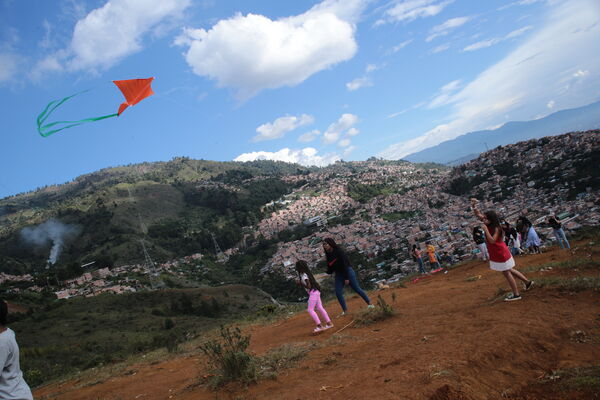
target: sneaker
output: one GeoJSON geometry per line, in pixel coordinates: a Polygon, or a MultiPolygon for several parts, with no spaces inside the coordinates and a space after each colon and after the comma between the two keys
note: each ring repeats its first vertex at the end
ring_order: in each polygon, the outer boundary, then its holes
{"type": "Polygon", "coordinates": [[[347,313],[344,311],[338,315],[338,317],[342,317],[346,315],[347,313]]]}
{"type": "Polygon", "coordinates": [[[520,295],[516,295],[512,293],[511,293],[503,300],[506,301],[512,301],[521,300],[521,296],[520,295]]]}
{"type": "Polygon", "coordinates": [[[535,281],[531,280],[526,284],[524,284],[524,289],[525,291],[529,290],[533,287],[534,283],[534,282],[535,281]]]}
{"type": "Polygon", "coordinates": [[[313,330],[313,333],[316,334],[324,330],[325,330],[325,328],[317,326],[317,328],[316,326],[313,330]]]}
{"type": "Polygon", "coordinates": [[[370,303],[367,307],[367,309],[371,309],[375,308],[375,306],[371,304],[370,303]]]}
{"type": "Polygon", "coordinates": [[[448,270],[446,270],[445,269],[444,274],[447,274],[448,272],[448,270]]]}
{"type": "Polygon", "coordinates": [[[326,325],[322,328],[322,330],[326,330],[334,327],[335,326],[331,323],[330,323],[326,325]]]}

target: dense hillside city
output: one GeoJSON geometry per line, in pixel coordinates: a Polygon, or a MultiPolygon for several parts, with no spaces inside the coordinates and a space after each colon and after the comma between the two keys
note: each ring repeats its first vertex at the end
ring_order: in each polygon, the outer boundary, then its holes
{"type": "MultiPolygon", "coordinates": [[[[428,243],[434,244],[444,263],[450,264],[480,256],[470,232],[477,223],[469,208],[469,197],[479,198],[485,207],[496,208],[511,225],[522,215],[533,221],[545,245],[555,240],[544,218],[552,214],[560,215],[568,234],[586,225],[596,225],[600,222],[598,162],[600,131],[587,131],[531,140],[497,148],[464,165],[450,169],[441,166],[371,159],[363,162],[341,162],[320,170],[265,164],[230,163],[218,173],[182,158],[162,165],[144,165],[105,171],[89,178],[95,185],[82,178],[66,186],[52,188],[51,193],[72,192],[63,198],[68,208],[53,208],[60,199],[43,204],[41,199],[49,197],[48,189],[3,200],[2,226],[5,239],[4,250],[0,255],[5,264],[0,279],[7,291],[50,291],[59,298],[96,295],[107,292],[118,294],[167,287],[189,287],[239,282],[261,284],[272,273],[284,280],[294,278],[293,265],[298,258],[316,266],[323,259],[322,238],[332,237],[356,257],[357,267],[369,282],[394,281],[417,270],[408,248],[416,243],[423,251],[428,243]],[[24,244],[26,232],[44,223],[42,216],[54,221],[63,237],[62,258],[47,267],[16,273],[6,265],[39,263],[56,244],[50,235],[37,249],[38,261],[18,258],[19,249],[30,250],[24,244]],[[107,235],[99,242],[77,249],[75,244],[85,239],[85,227],[70,232],[64,224],[83,224],[94,214],[109,224],[107,235]],[[82,252],[95,251],[94,247],[122,247],[125,236],[129,242],[126,252],[132,263],[110,249],[97,253],[95,259],[81,257],[82,252]],[[188,204],[201,204],[204,213],[207,209],[213,214],[203,220],[188,204]],[[73,205],[85,201],[91,203],[84,213],[73,205]],[[188,248],[168,245],[198,240],[188,248]],[[242,204],[245,190],[255,206],[242,204]],[[208,233],[202,224],[208,220],[216,228],[208,233]],[[124,186],[124,181],[139,185],[143,181],[145,186],[124,186]],[[5,244],[19,241],[15,250],[5,244]],[[23,204],[38,204],[28,211],[23,204]],[[206,176],[198,178],[198,169],[206,176]],[[199,225],[190,224],[196,218],[199,225]]],[[[282,297],[287,290],[284,285],[271,294],[282,297]]]]}

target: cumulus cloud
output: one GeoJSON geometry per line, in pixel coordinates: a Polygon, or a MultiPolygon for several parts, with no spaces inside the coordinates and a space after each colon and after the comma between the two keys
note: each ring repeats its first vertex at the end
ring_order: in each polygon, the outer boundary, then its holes
{"type": "Polygon", "coordinates": [[[88,70],[93,71],[106,70],[119,62],[126,57],[140,51],[143,47],[143,39],[150,33],[159,28],[162,23],[169,19],[180,17],[182,13],[190,4],[192,0],[162,0],[149,6],[146,0],[110,0],[101,7],[93,10],[76,23],[69,47],[45,58],[36,66],[34,73],[38,75],[48,71],[54,71],[66,68],[70,70],[88,70]],[[60,64],[60,68],[56,68],[56,63],[60,64]]]}
{"type": "Polygon", "coordinates": [[[439,25],[435,26],[431,29],[430,35],[426,39],[426,41],[429,42],[436,38],[436,37],[448,35],[450,32],[452,30],[463,25],[471,19],[471,17],[464,16],[466,17],[458,17],[450,19],[439,25]]]}
{"type": "Polygon", "coordinates": [[[530,26],[525,26],[525,27],[514,30],[503,37],[492,38],[474,43],[463,48],[463,51],[473,51],[478,50],[484,48],[490,47],[503,41],[517,37],[523,34],[533,28],[530,26]]]}
{"type": "Polygon", "coordinates": [[[364,77],[357,78],[353,80],[350,82],[346,83],[346,87],[348,91],[354,91],[360,89],[358,88],[373,86],[373,84],[370,77],[366,76],[362,76],[364,77]]]}
{"type": "Polygon", "coordinates": [[[321,133],[320,131],[315,129],[315,130],[310,131],[305,133],[300,136],[299,135],[298,141],[301,142],[310,142],[316,139],[321,133]]]}
{"type": "Polygon", "coordinates": [[[405,0],[403,1],[397,2],[390,8],[385,11],[384,16],[375,23],[375,25],[379,25],[391,22],[409,22],[418,18],[422,18],[434,16],[440,13],[445,7],[453,2],[453,0],[437,1],[439,0],[405,0]]]}
{"type": "Polygon", "coordinates": [[[299,117],[293,116],[286,116],[278,118],[273,122],[260,125],[255,131],[259,133],[251,140],[255,142],[276,139],[284,136],[288,132],[292,131],[301,126],[313,123],[315,119],[311,115],[303,114],[299,117]]]}
{"type": "Polygon", "coordinates": [[[355,125],[359,121],[357,116],[352,114],[346,113],[339,118],[337,122],[331,124],[328,128],[323,135],[323,143],[330,144],[336,142],[340,137],[344,133],[355,125]]]}
{"type": "Polygon", "coordinates": [[[303,149],[297,150],[286,148],[280,150],[276,152],[258,151],[256,152],[244,153],[235,158],[233,161],[243,162],[259,160],[268,160],[281,161],[291,163],[295,163],[306,166],[316,166],[323,167],[341,160],[341,157],[335,153],[330,153],[320,156],[315,148],[308,147],[303,149]]]}
{"type": "Polygon", "coordinates": [[[527,120],[546,112],[549,97],[563,108],[574,108],[597,100],[600,89],[600,57],[590,57],[589,51],[600,43],[600,24],[595,23],[600,19],[600,10],[595,0],[572,0],[548,3],[543,25],[526,38],[520,45],[503,59],[480,74],[449,99],[453,106],[446,123],[437,126],[418,137],[391,145],[378,155],[386,158],[397,159],[472,131],[514,120],[527,120]],[[578,71],[591,71],[580,78],[578,71]]]}
{"type": "Polygon", "coordinates": [[[360,89],[358,88],[373,86],[373,83],[370,74],[374,71],[378,70],[380,67],[374,64],[368,64],[365,69],[365,75],[361,77],[355,79],[350,82],[346,83],[346,87],[348,91],[354,91],[360,89]]]}
{"type": "Polygon", "coordinates": [[[355,37],[355,22],[364,7],[365,0],[326,0],[300,15],[273,20],[265,16],[253,14],[242,15],[238,14],[228,19],[220,20],[210,30],[188,28],[175,40],[175,44],[188,47],[184,57],[195,74],[215,80],[219,87],[227,87],[235,89],[239,99],[243,100],[253,96],[262,90],[297,85],[316,73],[352,58],[358,49],[355,37]]]}

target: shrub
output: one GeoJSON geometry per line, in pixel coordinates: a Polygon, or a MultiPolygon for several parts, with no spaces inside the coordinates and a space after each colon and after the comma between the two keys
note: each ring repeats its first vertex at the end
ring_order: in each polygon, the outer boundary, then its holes
{"type": "Polygon", "coordinates": [[[168,318],[164,320],[164,329],[167,330],[172,329],[175,325],[174,321],[172,319],[168,318]]]}
{"type": "Polygon", "coordinates": [[[372,309],[368,309],[359,314],[356,318],[357,325],[368,325],[374,323],[374,322],[383,320],[391,317],[394,313],[393,307],[386,302],[381,295],[378,295],[376,307],[372,309]]]}
{"type": "Polygon", "coordinates": [[[200,345],[200,349],[208,358],[209,363],[214,370],[215,374],[215,378],[212,383],[216,387],[221,386],[232,381],[240,381],[247,384],[256,381],[258,376],[255,357],[246,351],[250,343],[250,335],[244,336],[238,327],[232,328],[221,327],[220,332],[221,340],[210,340],[200,345]]]}

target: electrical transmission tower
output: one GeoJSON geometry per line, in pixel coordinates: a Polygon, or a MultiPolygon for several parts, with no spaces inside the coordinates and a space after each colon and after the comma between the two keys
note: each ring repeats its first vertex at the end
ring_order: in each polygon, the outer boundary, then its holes
{"type": "Polygon", "coordinates": [[[211,233],[211,235],[215,248],[215,253],[219,262],[223,262],[227,261],[227,257],[222,251],[213,233],[211,233]]]}
{"type": "Polygon", "coordinates": [[[146,268],[150,273],[150,282],[152,290],[156,289],[157,284],[160,280],[158,277],[158,273],[155,264],[149,254],[146,247],[144,238],[139,240],[140,244],[141,243],[145,259],[144,264],[146,268]]]}

